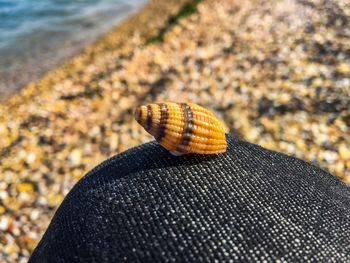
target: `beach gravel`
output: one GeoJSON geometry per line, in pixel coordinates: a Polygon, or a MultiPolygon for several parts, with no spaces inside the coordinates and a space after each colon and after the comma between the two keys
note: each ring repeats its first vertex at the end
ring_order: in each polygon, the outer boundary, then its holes
{"type": "Polygon", "coordinates": [[[144,11],[128,21],[61,67],[47,74],[40,80],[31,83],[19,93],[8,99],[0,107],[0,258],[4,258],[6,262],[26,262],[49,223],[56,209],[74,184],[89,170],[109,157],[152,138],[133,120],[133,110],[138,105],[158,101],[189,101],[200,104],[216,112],[226,123],[232,134],[259,145],[297,157],[326,169],[346,183],[350,183],[350,8],[348,1],[251,0],[247,1],[207,0],[199,3],[195,12],[179,16],[175,23],[165,23],[170,16],[179,12],[184,1],[151,1],[144,11]]]}

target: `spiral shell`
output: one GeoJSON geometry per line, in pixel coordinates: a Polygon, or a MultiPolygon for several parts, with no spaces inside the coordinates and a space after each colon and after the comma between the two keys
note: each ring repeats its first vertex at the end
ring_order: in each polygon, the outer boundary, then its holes
{"type": "Polygon", "coordinates": [[[165,102],[167,103],[151,104],[138,107],[135,112],[135,118],[138,123],[145,128],[145,130],[155,137],[160,144],[174,155],[181,155],[189,153],[208,154],[216,154],[226,152],[227,144],[225,134],[225,129],[222,123],[213,113],[198,105],[191,103],[175,103],[165,102]]]}

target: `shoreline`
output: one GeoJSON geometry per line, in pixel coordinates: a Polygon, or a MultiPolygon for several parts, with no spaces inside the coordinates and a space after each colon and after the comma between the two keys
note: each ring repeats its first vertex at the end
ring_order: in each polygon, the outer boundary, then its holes
{"type": "Polygon", "coordinates": [[[180,7],[191,0],[181,0],[179,1],[171,0],[164,3],[158,0],[149,0],[144,6],[124,19],[110,30],[103,34],[91,43],[77,51],[71,56],[57,63],[55,67],[45,72],[37,79],[32,80],[21,87],[10,92],[0,99],[0,107],[13,106],[17,105],[21,99],[33,98],[33,96],[40,96],[39,90],[49,82],[54,79],[58,81],[55,75],[60,75],[62,79],[68,74],[74,74],[77,70],[77,64],[89,64],[96,56],[100,56],[107,52],[116,51],[130,44],[129,35],[137,33],[141,39],[145,40],[154,36],[157,32],[163,26],[165,21],[169,16],[174,15],[180,7]],[[155,18],[153,14],[160,15],[155,18]],[[110,46],[115,46],[113,51],[110,46]],[[69,73],[61,72],[69,70],[69,73]]]}
{"type": "MultiPolygon", "coordinates": [[[[80,54],[87,47],[115,28],[127,18],[134,15],[144,7],[147,2],[144,0],[138,0],[133,4],[128,4],[121,1],[117,4],[108,3],[102,4],[99,0],[97,5],[93,7],[87,5],[81,8],[81,13],[75,14],[79,19],[67,15],[60,18],[54,23],[47,26],[47,28],[42,28],[45,23],[42,20],[49,18],[38,18],[37,29],[31,27],[26,30],[32,33],[21,32],[14,36],[7,42],[5,37],[3,40],[3,45],[0,51],[3,59],[0,68],[0,101],[3,101],[15,94],[30,83],[39,80],[47,73],[61,66],[67,61],[80,54]],[[95,8],[97,11],[92,14],[90,8],[95,8]],[[56,30],[61,33],[55,34],[56,30]],[[13,44],[9,44],[12,40],[13,44]]],[[[35,15],[39,11],[29,10],[35,15]]],[[[74,3],[70,7],[74,8],[74,3]]]]}

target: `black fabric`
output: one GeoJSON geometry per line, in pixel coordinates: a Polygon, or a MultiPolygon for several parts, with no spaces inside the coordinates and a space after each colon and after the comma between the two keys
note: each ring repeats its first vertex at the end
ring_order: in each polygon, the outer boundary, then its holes
{"type": "Polygon", "coordinates": [[[228,136],[229,147],[227,153],[216,156],[187,155],[179,157],[172,156],[155,142],[145,144],[113,157],[90,172],[79,182],[67,196],[55,215],[46,233],[31,257],[30,262],[227,262],[285,261],[290,262],[350,262],[350,188],[328,173],[302,161],[228,136]]]}

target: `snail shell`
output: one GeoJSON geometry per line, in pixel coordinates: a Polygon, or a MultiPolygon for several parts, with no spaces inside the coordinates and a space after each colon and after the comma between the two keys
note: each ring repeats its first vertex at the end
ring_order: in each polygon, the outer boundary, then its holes
{"type": "Polygon", "coordinates": [[[135,118],[138,123],[145,128],[145,130],[155,137],[160,144],[174,155],[181,155],[189,153],[208,154],[216,154],[225,152],[227,147],[224,124],[213,113],[198,105],[191,103],[175,103],[165,102],[167,103],[151,104],[138,107],[135,112],[135,118]]]}

